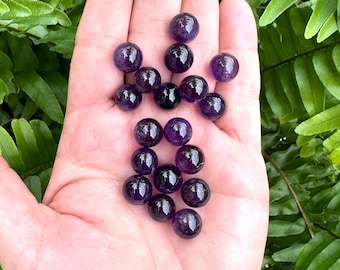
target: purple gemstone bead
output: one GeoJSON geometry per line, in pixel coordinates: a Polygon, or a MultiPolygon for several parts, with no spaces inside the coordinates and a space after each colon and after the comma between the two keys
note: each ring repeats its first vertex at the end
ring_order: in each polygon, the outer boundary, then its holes
{"type": "Polygon", "coordinates": [[[204,155],[201,149],[196,146],[192,145],[184,145],[177,150],[175,158],[176,164],[177,167],[184,173],[190,174],[194,174],[198,172],[203,168],[204,164],[204,155]]]}
{"type": "Polygon", "coordinates": [[[162,193],[163,193],[167,194],[172,193],[180,189],[183,182],[183,179],[181,171],[175,166],[171,164],[164,164],[166,165],[159,166],[154,172],[154,184],[157,189],[158,190],[162,193]]]}
{"type": "Polygon", "coordinates": [[[170,23],[170,33],[173,39],[177,41],[178,42],[183,42],[183,43],[191,41],[198,35],[199,29],[199,25],[198,21],[192,14],[186,13],[180,13],[173,18],[170,23]]]}
{"type": "Polygon", "coordinates": [[[143,56],[141,51],[139,47],[135,44],[130,42],[126,42],[126,43],[121,44],[115,49],[113,57],[114,62],[118,69],[119,69],[125,73],[128,73],[136,71],[141,65],[143,60],[143,56]]]}
{"type": "Polygon", "coordinates": [[[173,118],[168,121],[164,128],[164,137],[172,144],[177,146],[181,146],[185,144],[191,139],[192,133],[192,128],[190,123],[186,120],[182,118],[178,117],[177,118],[173,118]]]}
{"type": "Polygon", "coordinates": [[[126,200],[132,204],[137,205],[141,205],[147,202],[148,202],[152,195],[152,185],[148,178],[144,176],[138,175],[133,175],[126,180],[123,186],[123,193],[126,200]]]}
{"type": "Polygon", "coordinates": [[[208,85],[206,81],[203,77],[195,75],[192,75],[185,78],[184,78],[179,87],[181,98],[182,98],[187,101],[193,103],[193,102],[197,102],[203,98],[205,97],[208,92],[208,85]]]}
{"type": "Polygon", "coordinates": [[[181,195],[184,202],[188,205],[192,207],[200,207],[206,205],[210,198],[210,189],[208,185],[204,180],[197,178],[191,178],[184,182],[181,189],[181,195]]]}
{"type": "Polygon", "coordinates": [[[154,68],[150,67],[143,67],[139,69],[135,72],[134,79],[134,83],[138,90],[143,93],[148,93],[152,92],[156,89],[158,88],[161,83],[161,76],[159,72],[154,68]]]}
{"type": "Polygon", "coordinates": [[[181,99],[178,87],[175,84],[171,83],[164,83],[159,86],[154,92],[154,99],[156,102],[161,108],[169,110],[177,107],[181,100],[181,99]]]}
{"type": "Polygon", "coordinates": [[[214,121],[220,118],[225,112],[226,108],[226,104],[222,96],[216,93],[208,93],[207,96],[198,103],[198,109],[201,115],[206,119],[214,121]]]}
{"type": "Polygon", "coordinates": [[[152,149],[145,147],[144,148],[140,148],[138,149],[132,154],[131,161],[132,168],[140,175],[147,175],[152,173],[158,166],[158,158],[156,154],[152,149]]]}
{"type": "Polygon", "coordinates": [[[222,53],[217,55],[211,60],[210,65],[210,69],[215,79],[219,82],[228,82],[233,79],[235,78],[238,73],[239,69],[239,65],[238,61],[233,55],[226,53],[222,53]]]}
{"type": "Polygon", "coordinates": [[[185,239],[191,239],[197,236],[198,236],[201,231],[202,227],[202,220],[200,216],[195,210],[191,209],[182,209],[175,213],[175,214],[172,221],[173,224],[173,228],[177,235],[185,239]]]}
{"type": "Polygon", "coordinates": [[[174,200],[169,196],[165,194],[157,194],[150,198],[149,202],[148,203],[148,211],[151,217],[155,220],[161,222],[166,222],[170,220],[173,216],[175,213],[176,209],[174,200]]]}
{"type": "Polygon", "coordinates": [[[186,45],[182,43],[176,43],[174,44],[173,44],[166,50],[164,58],[166,67],[174,73],[182,73],[186,71],[192,66],[193,60],[194,59],[193,54],[190,48],[186,45]]]}
{"type": "Polygon", "coordinates": [[[141,120],[140,120],[135,127],[134,132],[136,141],[141,145],[147,147],[151,147],[157,144],[161,141],[163,135],[163,131],[162,127],[159,123],[159,122],[154,119],[150,118],[146,118],[141,120]]]}
{"type": "Polygon", "coordinates": [[[141,104],[142,100],[142,95],[137,89],[134,85],[129,84],[125,84],[118,89],[115,98],[115,102],[120,109],[126,111],[130,111],[135,109],[141,104]]]}

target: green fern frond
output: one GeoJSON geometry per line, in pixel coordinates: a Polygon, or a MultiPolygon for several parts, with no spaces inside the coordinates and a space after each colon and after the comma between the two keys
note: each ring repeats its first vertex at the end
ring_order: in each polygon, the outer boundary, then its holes
{"type": "Polygon", "coordinates": [[[28,121],[22,118],[20,119],[16,119],[11,122],[12,130],[15,140],[12,137],[4,128],[0,127],[0,147],[1,155],[6,159],[10,166],[20,174],[24,181],[36,197],[40,201],[48,182],[52,166],[55,158],[57,147],[57,143],[53,137],[52,132],[45,122],[40,120],[34,120],[28,121]]]}

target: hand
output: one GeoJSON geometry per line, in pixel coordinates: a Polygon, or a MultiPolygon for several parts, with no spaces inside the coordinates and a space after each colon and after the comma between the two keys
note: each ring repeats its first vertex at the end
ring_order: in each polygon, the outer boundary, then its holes
{"type": "MultiPolygon", "coordinates": [[[[259,92],[260,84],[256,29],[251,11],[244,0],[224,0],[219,6],[218,1],[204,0],[199,1],[187,0],[162,1],[156,0],[114,0],[106,1],[88,0],[78,32],[71,68],[68,103],[64,126],[51,179],[42,204],[38,204],[17,175],[8,166],[4,160],[0,159],[0,263],[4,269],[73,269],[236,269],[260,269],[266,240],[268,216],[268,188],[265,166],[261,155],[260,140],[259,92]],[[200,147],[205,152],[206,162],[204,169],[197,174],[209,183],[212,193],[208,204],[197,210],[203,218],[203,229],[199,236],[190,240],[183,240],[172,231],[171,222],[166,224],[156,222],[149,217],[145,206],[130,205],[122,196],[122,184],[133,172],[129,163],[131,154],[138,146],[133,137],[133,126],[144,117],[154,117],[163,125],[173,116],[182,116],[190,121],[194,130],[191,143],[200,147]],[[131,82],[131,76],[125,76],[113,65],[112,54],[116,46],[128,40],[138,44],[144,55],[143,65],[156,67],[161,73],[163,82],[171,81],[178,84],[185,75],[197,74],[206,78],[211,90],[222,94],[228,105],[227,113],[215,123],[200,117],[192,104],[183,101],[174,111],[165,111],[157,108],[150,95],[144,95],[142,105],[134,112],[124,112],[114,105],[113,99],[116,89],[125,82],[131,82]],[[172,74],[166,70],[162,59],[164,51],[172,42],[167,31],[169,20],[180,11],[190,12],[196,16],[200,24],[200,35],[189,44],[195,55],[194,66],[185,74],[172,74]],[[228,52],[239,58],[240,72],[231,83],[216,83],[207,70],[207,64],[217,52],[228,52]]],[[[161,163],[173,161],[174,147],[163,141],[156,148],[161,163]]]]}

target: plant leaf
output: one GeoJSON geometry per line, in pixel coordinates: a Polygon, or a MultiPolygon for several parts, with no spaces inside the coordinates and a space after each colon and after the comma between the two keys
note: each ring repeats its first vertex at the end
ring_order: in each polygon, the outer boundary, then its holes
{"type": "Polygon", "coordinates": [[[324,110],[325,104],[325,89],[320,81],[317,76],[314,75],[315,73],[312,63],[309,58],[305,57],[300,57],[295,60],[294,67],[295,75],[299,91],[305,108],[310,116],[312,116],[324,110]]]}
{"type": "Polygon", "coordinates": [[[56,155],[57,145],[54,139],[50,130],[45,122],[38,120],[33,120],[29,122],[36,138],[40,153],[42,157],[44,163],[49,163],[53,161],[54,161],[55,155],[56,155]]]}
{"type": "Polygon", "coordinates": [[[59,103],[56,97],[53,93],[49,86],[36,72],[32,70],[28,70],[28,71],[21,73],[16,76],[14,80],[31,99],[47,114],[50,118],[58,123],[63,123],[63,113],[59,103]]]}
{"type": "Polygon", "coordinates": [[[39,149],[36,138],[32,129],[28,122],[22,118],[20,119],[14,119],[11,124],[12,124],[12,128],[15,136],[18,149],[26,165],[28,170],[33,169],[42,165],[43,164],[43,160],[41,155],[39,149]]]}
{"type": "Polygon", "coordinates": [[[278,0],[273,0],[271,1],[270,1],[264,12],[259,21],[259,25],[261,26],[265,26],[271,23],[278,17],[286,10],[296,2],[296,0],[284,0],[286,1],[278,0]]]}
{"type": "Polygon", "coordinates": [[[339,89],[340,85],[340,80],[337,79],[340,75],[337,71],[334,65],[332,60],[332,56],[327,53],[323,51],[319,51],[314,54],[313,59],[313,64],[316,72],[321,81],[328,91],[335,97],[340,100],[340,93],[339,89]]]}
{"type": "Polygon", "coordinates": [[[13,169],[20,173],[24,171],[26,167],[24,162],[12,138],[4,128],[0,126],[0,149],[2,154],[1,154],[13,169]]]}
{"type": "Polygon", "coordinates": [[[32,194],[34,195],[38,202],[41,202],[42,200],[42,191],[40,178],[36,175],[34,175],[29,177],[25,179],[24,178],[24,182],[32,194]]]}
{"type": "Polygon", "coordinates": [[[294,222],[290,222],[285,220],[271,220],[270,225],[269,223],[268,236],[271,237],[282,237],[290,235],[297,235],[302,233],[305,231],[306,227],[304,220],[300,218],[294,222]]]}
{"type": "Polygon", "coordinates": [[[295,132],[301,135],[308,136],[319,134],[328,131],[334,130],[340,128],[340,104],[339,104],[316,115],[303,122],[296,127],[295,132]]]}
{"type": "Polygon", "coordinates": [[[1,0],[8,6],[9,10],[9,11],[4,14],[0,17],[0,19],[11,19],[14,17],[26,17],[32,15],[30,9],[25,6],[21,4],[16,1],[10,0],[1,0]]]}
{"type": "Polygon", "coordinates": [[[0,16],[10,11],[10,9],[6,3],[5,3],[1,0],[0,1],[0,16]]]}
{"type": "Polygon", "coordinates": [[[311,16],[307,24],[305,31],[305,39],[309,39],[316,35],[327,20],[331,15],[331,14],[335,12],[337,7],[337,0],[328,0],[326,5],[324,1],[316,1],[315,7],[311,16]]]}
{"type": "Polygon", "coordinates": [[[321,231],[316,234],[315,238],[309,241],[302,251],[297,260],[295,269],[298,270],[327,269],[339,269],[340,265],[339,255],[340,253],[340,240],[334,237],[325,231],[321,231]]]}
{"type": "Polygon", "coordinates": [[[49,5],[49,4],[42,1],[30,0],[16,0],[16,2],[21,4],[26,7],[30,10],[33,16],[36,15],[42,15],[51,13],[54,10],[52,6],[49,5]]]}
{"type": "Polygon", "coordinates": [[[321,43],[322,42],[328,38],[334,33],[338,30],[336,19],[334,14],[333,12],[321,28],[317,36],[317,42],[321,43]]]}
{"type": "Polygon", "coordinates": [[[296,262],[297,259],[305,245],[306,244],[297,244],[292,246],[274,253],[272,256],[273,259],[277,262],[296,262]]]}

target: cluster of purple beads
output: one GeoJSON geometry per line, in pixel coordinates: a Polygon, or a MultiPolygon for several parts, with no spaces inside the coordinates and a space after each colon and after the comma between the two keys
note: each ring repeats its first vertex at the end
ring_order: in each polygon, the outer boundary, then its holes
{"type": "MultiPolygon", "coordinates": [[[[175,231],[182,238],[189,239],[197,236],[202,228],[202,219],[196,211],[190,208],[182,209],[176,212],[176,205],[170,194],[180,190],[183,201],[189,206],[194,208],[204,206],[210,198],[210,188],[204,180],[196,177],[183,181],[183,174],[194,174],[200,171],[204,165],[204,155],[201,149],[188,143],[192,135],[192,128],[190,123],[185,119],[178,117],[169,120],[163,129],[156,119],[148,118],[140,120],[136,125],[134,131],[135,139],[142,146],[132,154],[131,164],[136,174],[128,178],[123,185],[123,192],[126,199],[132,204],[139,205],[148,203],[148,208],[150,216],[157,221],[164,222],[171,220],[175,231]],[[152,148],[164,138],[173,145],[178,147],[175,157],[175,164],[167,164],[159,165],[157,154],[152,148]],[[161,193],[153,195],[153,186],[161,193]],[[153,185],[147,176],[153,174],[153,185]]],[[[134,84],[123,84],[117,91],[115,98],[116,106],[125,111],[135,110],[141,104],[143,93],[153,93],[156,104],[166,110],[175,109],[183,98],[188,102],[198,104],[198,110],[204,118],[214,121],[220,118],[224,114],[226,107],[223,97],[216,93],[209,93],[208,85],[203,77],[196,75],[191,75],[184,78],[179,86],[172,83],[162,83],[160,74],[154,67],[142,67],[143,56],[139,47],[133,43],[127,42],[118,46],[114,52],[114,62],[118,69],[125,73],[134,72],[134,84]]],[[[199,25],[197,19],[189,13],[180,13],[174,17],[170,23],[170,33],[173,39],[177,42],[169,46],[164,55],[164,61],[167,68],[174,73],[183,73],[190,69],[194,60],[193,54],[187,43],[195,39],[199,31],[199,25]]],[[[218,82],[227,82],[234,78],[238,72],[239,67],[236,58],[230,54],[222,53],[214,57],[210,63],[210,71],[218,82]]]]}

